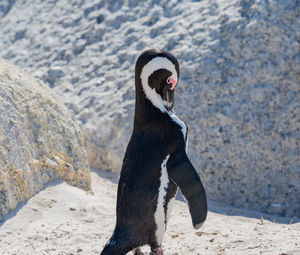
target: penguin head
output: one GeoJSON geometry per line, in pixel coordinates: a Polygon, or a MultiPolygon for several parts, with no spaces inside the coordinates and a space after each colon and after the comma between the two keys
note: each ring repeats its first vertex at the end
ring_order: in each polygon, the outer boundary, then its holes
{"type": "Polygon", "coordinates": [[[136,71],[135,69],[137,92],[139,87],[141,87],[147,99],[150,100],[153,105],[163,112],[170,111],[172,110],[174,103],[174,91],[178,81],[179,77],[179,65],[177,59],[172,55],[165,51],[152,49],[144,52],[140,55],[136,63],[136,71]]]}

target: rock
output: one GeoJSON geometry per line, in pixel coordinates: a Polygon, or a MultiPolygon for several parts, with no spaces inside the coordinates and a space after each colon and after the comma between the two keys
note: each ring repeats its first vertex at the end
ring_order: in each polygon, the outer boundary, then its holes
{"type": "Polygon", "coordinates": [[[18,1],[0,23],[0,54],[48,83],[82,124],[87,141],[87,153],[91,167],[119,171],[132,128],[134,105],[134,62],[142,51],[149,48],[163,48],[171,51],[180,60],[181,76],[176,92],[175,111],[188,122],[190,133],[189,156],[202,177],[209,198],[233,205],[289,216],[300,216],[300,182],[299,153],[299,101],[299,74],[299,23],[299,4],[295,1],[232,0],[172,1],[112,1],[48,1],[41,3],[33,0],[18,1]],[[17,31],[20,36],[21,40],[15,40],[17,31]],[[50,70],[62,70],[54,73],[50,70]],[[271,204],[280,204],[276,208],[271,204]]]}
{"type": "Polygon", "coordinates": [[[89,191],[91,188],[89,169],[84,146],[84,138],[78,126],[71,119],[65,106],[58,102],[55,96],[46,85],[39,81],[20,71],[0,58],[0,221],[10,211],[17,207],[18,204],[28,199],[45,187],[47,183],[57,180],[62,179],[73,185],[89,191]]]}
{"type": "Polygon", "coordinates": [[[13,6],[15,2],[15,0],[7,0],[5,1],[1,1],[0,4],[0,19],[6,15],[10,10],[13,6]]]}
{"type": "Polygon", "coordinates": [[[51,69],[46,73],[48,74],[42,77],[44,81],[48,83],[51,88],[53,88],[54,84],[57,84],[57,82],[64,74],[62,70],[55,68],[56,69],[51,69]]]}

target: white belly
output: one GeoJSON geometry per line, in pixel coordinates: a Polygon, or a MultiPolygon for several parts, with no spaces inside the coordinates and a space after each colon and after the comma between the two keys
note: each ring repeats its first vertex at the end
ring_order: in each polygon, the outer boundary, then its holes
{"type": "Polygon", "coordinates": [[[165,199],[169,182],[169,180],[167,170],[167,162],[169,158],[169,154],[163,162],[162,161],[161,170],[160,184],[159,191],[157,205],[156,211],[154,215],[156,226],[157,224],[156,236],[156,240],[157,238],[158,245],[161,245],[163,236],[165,232],[166,228],[166,224],[165,223],[166,217],[164,209],[165,199]]]}

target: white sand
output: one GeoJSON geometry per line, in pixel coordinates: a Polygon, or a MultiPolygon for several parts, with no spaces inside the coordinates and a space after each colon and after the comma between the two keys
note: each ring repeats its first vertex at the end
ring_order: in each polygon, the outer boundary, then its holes
{"type": "MultiPolygon", "coordinates": [[[[55,183],[49,186],[9,215],[4,222],[0,222],[0,254],[10,255],[35,254],[69,254],[99,254],[113,230],[115,221],[116,176],[111,173],[101,172],[92,172],[94,196],[64,183],[55,183]]],[[[255,212],[227,207],[221,207],[210,203],[210,210],[220,213],[209,212],[207,221],[201,231],[195,231],[192,227],[191,221],[186,204],[181,201],[176,201],[174,208],[163,243],[165,254],[203,254],[207,255],[238,254],[257,254],[268,255],[291,254],[295,255],[300,254],[300,222],[289,224],[281,224],[262,219],[254,218],[261,214],[255,212]],[[240,216],[228,216],[230,215],[242,215],[240,216]]],[[[286,219],[276,217],[277,221],[284,222],[286,219]]],[[[148,254],[148,246],[142,249],[148,254]]]]}

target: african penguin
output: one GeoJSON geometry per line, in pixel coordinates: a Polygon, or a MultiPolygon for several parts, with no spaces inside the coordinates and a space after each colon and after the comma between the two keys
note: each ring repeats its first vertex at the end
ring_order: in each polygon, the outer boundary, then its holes
{"type": "Polygon", "coordinates": [[[188,131],[184,122],[172,110],[174,102],[174,91],[179,78],[179,65],[177,59],[168,52],[152,49],[144,52],[140,55],[136,63],[135,72],[136,100],[133,132],[124,157],[118,186],[117,205],[116,213],[117,217],[114,233],[103,249],[101,255],[122,255],[132,250],[134,254],[142,254],[139,247],[146,244],[150,245],[151,254],[163,255],[162,241],[170,214],[174,198],[179,187],[188,204],[194,228],[198,229],[206,219],[207,211],[207,204],[205,191],[199,176],[187,156],[186,151],[187,135],[188,131]]]}

